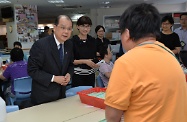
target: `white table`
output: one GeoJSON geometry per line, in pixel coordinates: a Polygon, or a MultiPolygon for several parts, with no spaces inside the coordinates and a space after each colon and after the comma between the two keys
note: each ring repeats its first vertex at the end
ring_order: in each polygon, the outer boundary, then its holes
{"type": "Polygon", "coordinates": [[[104,119],[105,117],[105,113],[103,109],[101,109],[94,112],[91,112],[85,115],[83,115],[79,117],[70,119],[71,120],[63,121],[66,122],[98,122],[104,119]]]}
{"type": "Polygon", "coordinates": [[[84,122],[82,121],[96,122],[104,119],[105,117],[104,110],[97,108],[81,103],[78,95],[72,97],[70,97],[56,101],[40,105],[29,108],[10,113],[7,114],[7,121],[5,122],[84,122]]]}

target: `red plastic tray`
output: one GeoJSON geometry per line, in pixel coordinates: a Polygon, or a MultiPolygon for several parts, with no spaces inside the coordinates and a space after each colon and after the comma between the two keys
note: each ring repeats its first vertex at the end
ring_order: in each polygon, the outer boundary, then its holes
{"type": "Polygon", "coordinates": [[[93,88],[81,91],[77,93],[79,96],[82,103],[90,105],[96,107],[103,109],[105,109],[104,99],[97,98],[92,96],[87,95],[94,92],[105,92],[106,90],[106,88],[102,88],[96,87],[94,88],[93,88]]]}

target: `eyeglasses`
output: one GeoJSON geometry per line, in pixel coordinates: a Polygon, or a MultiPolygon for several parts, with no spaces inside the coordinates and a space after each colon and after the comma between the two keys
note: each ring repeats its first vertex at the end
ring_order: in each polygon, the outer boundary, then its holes
{"type": "Polygon", "coordinates": [[[109,53],[113,54],[114,52],[114,50],[110,50],[109,53]]]}
{"type": "Polygon", "coordinates": [[[70,27],[71,28],[67,28],[64,26],[57,26],[63,31],[65,31],[66,30],[70,32],[74,30],[70,27]]]}
{"type": "Polygon", "coordinates": [[[80,25],[79,27],[83,29],[90,29],[92,27],[89,25],[80,25]]]}

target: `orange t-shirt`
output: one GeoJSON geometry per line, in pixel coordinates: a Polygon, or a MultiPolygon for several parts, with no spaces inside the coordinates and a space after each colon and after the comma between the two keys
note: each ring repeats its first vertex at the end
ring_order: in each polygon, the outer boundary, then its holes
{"type": "MultiPolygon", "coordinates": [[[[110,78],[109,83],[106,94],[105,104],[114,108],[125,111],[124,116],[126,122],[187,122],[187,86],[184,73],[177,60],[172,55],[162,48],[157,45],[153,44],[146,44],[144,45],[135,47],[129,51],[115,62],[113,70],[110,78]]],[[[154,42],[165,47],[164,45],[158,42],[154,42]]]]}

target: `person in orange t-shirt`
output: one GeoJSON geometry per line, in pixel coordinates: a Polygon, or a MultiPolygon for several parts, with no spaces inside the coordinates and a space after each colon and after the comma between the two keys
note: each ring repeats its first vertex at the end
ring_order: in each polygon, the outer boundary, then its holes
{"type": "Polygon", "coordinates": [[[187,87],[185,79],[185,75],[179,63],[174,56],[171,50],[170,50],[161,43],[155,40],[159,37],[160,27],[160,16],[158,10],[153,6],[149,4],[142,3],[142,4],[133,5],[128,8],[122,15],[120,19],[120,27],[122,34],[121,36],[123,48],[127,51],[124,55],[117,59],[114,65],[106,92],[106,96],[105,101],[106,107],[105,111],[107,122],[119,122],[122,116],[125,122],[187,122],[187,87]]]}

